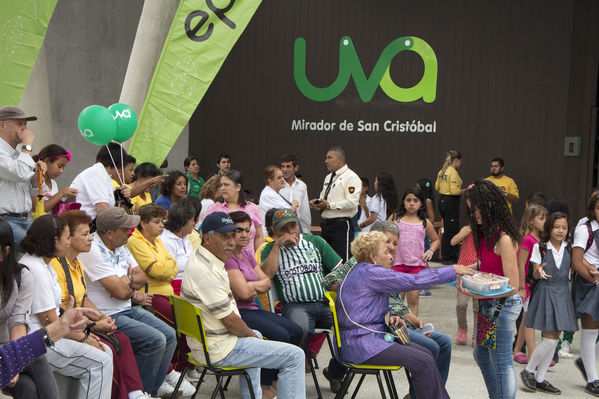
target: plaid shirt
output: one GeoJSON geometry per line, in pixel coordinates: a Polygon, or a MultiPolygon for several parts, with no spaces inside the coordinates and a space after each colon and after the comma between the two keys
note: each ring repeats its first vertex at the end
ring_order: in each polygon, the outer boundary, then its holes
{"type": "MultiPolygon", "coordinates": [[[[330,290],[333,285],[341,283],[358,262],[353,256],[345,263],[336,268],[330,273],[324,277],[321,283],[325,290],[330,290]]],[[[390,315],[395,316],[400,316],[405,322],[404,315],[411,312],[409,308],[402,299],[399,293],[392,294],[389,294],[389,307],[390,315]]]]}
{"type": "Polygon", "coordinates": [[[31,197],[31,186],[30,179],[34,176],[35,163],[30,155],[12,148],[7,142],[0,138],[0,214],[9,213],[22,213],[31,211],[32,206],[31,197]]]}

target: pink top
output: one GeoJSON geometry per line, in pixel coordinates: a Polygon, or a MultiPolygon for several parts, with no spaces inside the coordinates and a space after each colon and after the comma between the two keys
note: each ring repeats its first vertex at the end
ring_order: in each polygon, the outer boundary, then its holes
{"type": "MultiPolygon", "coordinates": [[[[245,248],[241,251],[242,259],[233,254],[232,257],[224,262],[226,270],[240,270],[246,281],[257,281],[258,277],[255,271],[257,264],[253,252],[245,248]]],[[[240,309],[245,309],[258,310],[259,308],[255,301],[250,301],[236,300],[237,306],[240,309]]]]}
{"type": "Polygon", "coordinates": [[[477,252],[474,244],[472,232],[471,234],[470,232],[462,242],[458,264],[467,266],[473,264],[477,262],[478,258],[477,252]]]}
{"type": "MultiPolygon", "coordinates": [[[[256,233],[256,228],[261,228],[263,223],[262,221],[263,219],[261,212],[259,208],[256,204],[246,201],[246,204],[243,206],[239,206],[238,211],[242,211],[247,213],[250,217],[252,221],[250,232],[250,239],[248,244],[245,248],[251,251],[254,251],[254,240],[256,233]]],[[[228,214],[232,212],[226,202],[216,202],[210,205],[207,210],[205,216],[212,213],[217,212],[224,212],[228,214]]]]}
{"type": "Polygon", "coordinates": [[[400,219],[396,223],[400,231],[400,236],[397,249],[393,261],[394,266],[402,265],[407,266],[427,266],[427,262],[421,259],[421,257],[424,252],[424,242],[426,234],[426,230],[422,223],[412,224],[404,222],[400,219]]]}
{"type": "Polygon", "coordinates": [[[496,243],[491,243],[491,250],[487,249],[487,244],[483,236],[481,238],[479,246],[480,256],[480,271],[483,272],[495,274],[500,276],[504,276],[504,275],[501,257],[495,253],[494,248],[496,243]]]}
{"type": "MultiPolygon", "coordinates": [[[[529,262],[531,257],[534,244],[538,242],[538,241],[532,234],[528,234],[523,240],[520,247],[528,250],[528,254],[525,265],[525,277],[528,273],[529,265],[529,262]]],[[[530,295],[530,287],[528,283],[525,283],[527,299],[530,295]]]]}

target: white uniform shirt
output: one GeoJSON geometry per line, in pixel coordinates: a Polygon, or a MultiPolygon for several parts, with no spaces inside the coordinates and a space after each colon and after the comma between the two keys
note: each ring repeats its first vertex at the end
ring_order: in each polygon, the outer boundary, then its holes
{"type": "MultiPolygon", "coordinates": [[[[328,204],[328,208],[322,211],[321,216],[324,219],[328,219],[344,217],[351,218],[356,214],[362,186],[361,180],[357,174],[350,169],[346,164],[335,172],[327,200],[328,204]]],[[[328,174],[325,178],[322,191],[319,198],[323,199],[332,174],[328,174]]]]}
{"type": "Polygon", "coordinates": [[[43,326],[36,315],[53,309],[58,317],[59,313],[59,307],[61,303],[61,297],[62,295],[60,286],[57,281],[57,276],[52,266],[45,263],[42,257],[26,254],[20,259],[19,263],[26,265],[29,269],[33,278],[33,291],[31,309],[31,314],[29,326],[29,331],[35,331],[43,326]]]}
{"type": "MultiPolygon", "coordinates": [[[[554,248],[550,241],[546,243],[547,255],[551,249],[557,267],[559,269],[561,266],[565,249],[566,248],[566,244],[562,242],[560,248],[557,250],[554,248]]],[[[543,263],[542,257],[541,256],[539,247],[539,243],[535,243],[533,247],[532,253],[531,255],[530,262],[540,265],[543,263]]]]}
{"type": "Polygon", "coordinates": [[[160,237],[165,247],[168,251],[176,260],[178,268],[178,273],[174,280],[181,280],[188,260],[193,250],[192,245],[187,236],[180,238],[168,229],[164,229],[164,230],[160,237]]]}
{"type": "Polygon", "coordinates": [[[31,211],[32,206],[31,195],[38,194],[32,192],[30,180],[34,176],[35,163],[30,155],[12,148],[7,142],[0,138],[0,214],[7,213],[23,213],[31,211]]]}
{"type": "MultiPolygon", "coordinates": [[[[582,224],[579,224],[576,228],[574,234],[573,248],[578,247],[582,248],[584,250],[586,249],[587,241],[589,236],[586,221],[582,224]]],[[[591,265],[599,269],[599,249],[598,245],[597,240],[593,240],[593,244],[591,246],[584,254],[584,259],[591,265]]],[[[591,228],[594,233],[599,228],[599,224],[594,219],[591,223],[591,228]]]]}
{"type": "Polygon", "coordinates": [[[123,277],[127,275],[129,268],[139,267],[126,245],[116,248],[114,252],[108,249],[96,232],[92,234],[93,240],[90,252],[78,254],[78,258],[81,263],[84,270],[87,284],[87,294],[89,298],[100,311],[107,315],[111,315],[130,308],[131,304],[130,299],[123,300],[112,297],[99,280],[111,276],[123,277]]]}
{"type": "Polygon", "coordinates": [[[302,229],[302,234],[311,234],[311,212],[309,206],[309,202],[306,184],[302,181],[296,178],[291,186],[286,181],[286,187],[279,192],[285,197],[289,199],[291,197],[300,203],[296,212],[302,229]]]}
{"type": "Polygon", "coordinates": [[[80,210],[84,212],[94,219],[97,214],[96,204],[104,202],[110,207],[115,206],[114,191],[114,187],[110,176],[106,171],[105,167],[101,163],[97,163],[92,166],[84,170],[76,176],[70,187],[74,188],[78,190],[76,201],[81,204],[80,210]]]}
{"type": "Polygon", "coordinates": [[[382,196],[377,194],[372,197],[371,203],[369,207],[370,212],[377,212],[377,217],[375,221],[382,221],[387,219],[387,206],[386,202],[382,196]]]}
{"type": "MultiPolygon", "coordinates": [[[[362,206],[361,213],[359,218],[358,219],[358,226],[367,219],[365,210],[362,206]]],[[[366,202],[366,206],[370,212],[371,208],[372,197],[366,195],[365,202],[366,202]]],[[[369,232],[371,228],[371,225],[365,227],[359,230],[362,232],[369,232]]]]}

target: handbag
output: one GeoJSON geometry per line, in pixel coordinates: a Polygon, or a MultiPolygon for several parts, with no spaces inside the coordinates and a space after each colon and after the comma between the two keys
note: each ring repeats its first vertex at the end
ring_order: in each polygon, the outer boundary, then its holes
{"type": "Polygon", "coordinates": [[[81,208],[81,204],[77,202],[67,202],[59,201],[54,207],[52,211],[55,216],[59,216],[62,213],[68,211],[74,210],[78,210],[81,208]]]}
{"type": "Polygon", "coordinates": [[[507,297],[503,297],[495,308],[495,310],[493,314],[489,316],[483,315],[481,311],[478,312],[477,331],[477,343],[479,346],[494,350],[496,349],[496,326],[498,317],[507,297]]]}

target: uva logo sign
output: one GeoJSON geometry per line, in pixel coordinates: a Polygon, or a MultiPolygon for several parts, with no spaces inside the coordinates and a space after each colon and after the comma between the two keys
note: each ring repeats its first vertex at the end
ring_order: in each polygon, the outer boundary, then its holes
{"type": "Polygon", "coordinates": [[[371,73],[368,78],[365,74],[350,36],[341,37],[339,48],[339,70],[337,78],[330,86],[320,88],[311,84],[306,75],[306,41],[301,36],[294,41],[294,79],[297,86],[304,96],[315,101],[324,102],[335,98],[344,91],[351,77],[362,101],[367,102],[371,101],[379,85],[385,94],[392,99],[399,102],[412,102],[422,98],[424,102],[429,103],[434,102],[436,95],[437,73],[437,58],[432,48],[422,39],[411,36],[405,36],[394,40],[385,47],[371,73]],[[399,86],[390,78],[390,65],[396,55],[407,50],[415,52],[422,58],[424,65],[424,73],[419,83],[409,88],[403,88],[399,86]]]}

